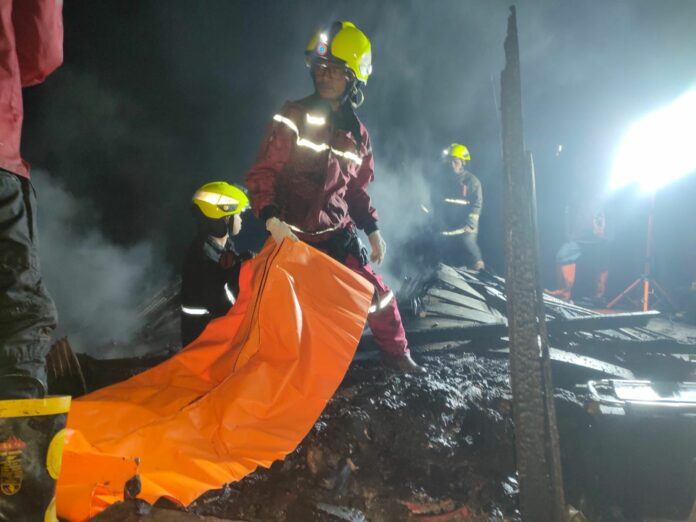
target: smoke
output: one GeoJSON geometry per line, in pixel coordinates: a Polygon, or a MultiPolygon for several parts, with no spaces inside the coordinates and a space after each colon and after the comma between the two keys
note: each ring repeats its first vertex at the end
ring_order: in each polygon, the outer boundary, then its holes
{"type": "Polygon", "coordinates": [[[405,158],[401,162],[393,160],[378,162],[376,168],[379,176],[369,190],[372,200],[380,215],[379,226],[388,246],[385,264],[378,269],[393,288],[399,289],[399,279],[406,275],[412,275],[423,268],[420,264],[422,251],[428,243],[428,238],[423,236],[430,231],[430,220],[432,216],[433,204],[430,178],[439,172],[433,172],[433,166],[414,158],[405,158]]]}
{"type": "MultiPolygon", "coordinates": [[[[354,21],[373,41],[374,72],[366,88],[366,102],[357,112],[370,131],[376,160],[375,182],[370,190],[388,246],[387,265],[393,285],[411,254],[406,248],[422,231],[424,215],[419,209],[422,201],[429,201],[433,177],[441,175],[438,153],[451,142],[466,143],[472,154],[471,170],[483,183],[484,202],[479,239],[487,265],[502,271],[503,200],[501,148],[496,103],[509,3],[472,0],[354,2],[346,0],[304,0],[264,4],[248,1],[208,0],[204,2],[142,0],[124,9],[122,0],[65,4],[66,62],[37,92],[45,92],[45,103],[27,107],[25,150],[41,152],[31,162],[44,165],[73,192],[92,201],[105,212],[97,228],[120,245],[157,237],[171,266],[178,266],[186,235],[188,197],[198,185],[218,178],[240,183],[257,153],[266,125],[284,101],[309,95],[312,88],[302,52],[313,30],[336,19],[354,21]],[[109,24],[93,24],[92,20],[109,20],[109,24]]],[[[573,199],[595,197],[626,124],[664,101],[677,97],[692,81],[696,39],[692,24],[696,10],[695,2],[531,0],[518,5],[525,137],[527,148],[535,154],[542,254],[552,275],[554,253],[564,238],[563,212],[573,199]]],[[[153,254],[142,246],[122,250],[130,259],[153,254]]]]}
{"type": "Polygon", "coordinates": [[[143,299],[166,279],[166,273],[158,272],[153,247],[145,241],[128,247],[119,247],[109,242],[95,226],[98,214],[89,201],[76,199],[45,171],[33,170],[32,181],[37,191],[38,201],[38,225],[42,274],[47,287],[57,305],[59,316],[58,336],[68,335],[72,345],[76,350],[98,356],[98,350],[111,342],[127,342],[143,326],[138,311],[143,299]]]}

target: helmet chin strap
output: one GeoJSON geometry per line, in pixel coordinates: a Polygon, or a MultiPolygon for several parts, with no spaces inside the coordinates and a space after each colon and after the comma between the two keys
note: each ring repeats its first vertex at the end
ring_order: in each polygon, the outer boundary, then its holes
{"type": "Polygon", "coordinates": [[[365,97],[363,92],[358,81],[354,79],[352,83],[347,90],[349,91],[348,96],[353,109],[357,109],[359,107],[364,103],[365,97]]]}

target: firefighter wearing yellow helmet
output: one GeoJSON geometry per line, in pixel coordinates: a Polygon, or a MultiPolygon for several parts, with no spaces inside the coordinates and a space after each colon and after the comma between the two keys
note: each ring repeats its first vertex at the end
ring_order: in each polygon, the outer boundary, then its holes
{"type": "Polygon", "coordinates": [[[274,242],[303,240],[351,269],[374,286],[375,296],[368,323],[381,350],[385,364],[402,372],[417,372],[422,370],[411,358],[405,333],[394,294],[369,263],[381,264],[386,254],[386,245],[377,225],[378,216],[367,190],[374,177],[374,159],[368,131],[355,112],[363,100],[362,90],[366,85],[372,72],[372,50],[368,37],[350,21],[337,21],[313,34],[305,50],[305,57],[314,85],[314,93],[306,98],[288,103],[275,115],[256,162],[246,176],[253,212],[264,222],[274,242]],[[358,234],[361,230],[366,235],[371,249],[370,253],[364,248],[358,234]]]}
{"type": "Polygon", "coordinates": [[[458,265],[463,263],[475,270],[481,270],[485,267],[477,240],[479,225],[479,220],[482,208],[483,198],[481,184],[478,178],[466,168],[471,156],[468,148],[464,144],[453,143],[443,151],[443,158],[449,165],[455,177],[449,177],[441,202],[441,213],[443,217],[444,229],[440,232],[445,239],[446,250],[453,253],[450,257],[452,262],[458,265]]]}
{"type": "Polygon", "coordinates": [[[444,150],[444,155],[450,158],[458,158],[463,161],[470,161],[471,157],[468,149],[465,145],[454,143],[444,150]]]}
{"type": "Polygon", "coordinates": [[[193,210],[198,228],[196,236],[190,245],[182,268],[181,309],[181,324],[182,346],[189,344],[201,333],[210,320],[225,315],[236,300],[239,289],[239,270],[242,262],[253,255],[248,252],[240,254],[236,251],[233,237],[238,235],[242,227],[242,213],[248,208],[249,200],[243,188],[221,181],[204,184],[192,196],[193,210]]]}
{"type": "Polygon", "coordinates": [[[364,98],[362,89],[367,83],[372,71],[372,62],[371,43],[365,34],[352,23],[347,21],[337,21],[327,28],[317,31],[310,40],[305,50],[305,61],[312,71],[312,76],[316,84],[316,72],[328,72],[332,69],[347,76],[348,82],[347,89],[343,94],[344,98],[349,100],[354,107],[361,105],[364,98]]]}
{"type": "Polygon", "coordinates": [[[248,197],[243,189],[225,182],[219,181],[205,184],[194,193],[192,200],[204,216],[210,219],[216,220],[228,216],[240,214],[248,207],[249,202],[248,197]]]}

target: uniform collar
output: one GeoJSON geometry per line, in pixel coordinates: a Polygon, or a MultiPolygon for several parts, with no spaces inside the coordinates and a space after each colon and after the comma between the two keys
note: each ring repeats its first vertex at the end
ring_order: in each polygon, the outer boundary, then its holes
{"type": "Polygon", "coordinates": [[[218,243],[208,236],[205,240],[203,246],[203,251],[206,256],[214,262],[218,263],[223,253],[231,251],[234,251],[234,244],[228,237],[228,239],[224,247],[221,247],[218,243]]]}
{"type": "Polygon", "coordinates": [[[340,129],[349,132],[353,137],[359,147],[362,141],[360,129],[360,123],[351,104],[347,101],[342,104],[336,112],[332,111],[330,103],[323,99],[316,93],[299,101],[306,109],[314,115],[322,116],[327,119],[335,129],[340,129]]]}

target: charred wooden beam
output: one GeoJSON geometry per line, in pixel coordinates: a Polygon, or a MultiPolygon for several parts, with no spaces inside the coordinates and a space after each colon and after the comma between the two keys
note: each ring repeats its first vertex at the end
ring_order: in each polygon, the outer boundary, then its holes
{"type": "MultiPolygon", "coordinates": [[[[504,322],[489,324],[477,324],[479,316],[470,319],[463,316],[458,319],[448,319],[428,318],[407,323],[406,327],[409,343],[414,346],[444,342],[471,341],[477,344],[479,348],[487,343],[498,346],[494,341],[508,336],[508,325],[504,322]]],[[[641,312],[568,318],[557,318],[546,322],[546,328],[550,335],[555,335],[582,331],[589,332],[603,330],[644,326],[657,312],[641,312]]],[[[696,347],[675,342],[670,343],[660,340],[652,341],[626,341],[619,345],[625,349],[633,348],[637,351],[663,353],[692,353],[696,347]],[[656,349],[664,345],[664,351],[656,349]]],[[[365,334],[361,341],[361,350],[378,349],[370,334],[365,334]]]]}
{"type": "Polygon", "coordinates": [[[63,337],[53,344],[46,358],[48,387],[51,394],[63,394],[78,397],[87,393],[87,387],[80,363],[77,357],[73,351],[67,337],[63,337]]]}
{"type": "Polygon", "coordinates": [[[598,315],[568,318],[557,318],[546,322],[548,332],[551,334],[560,334],[566,332],[593,331],[645,326],[649,320],[661,315],[656,311],[643,312],[598,315]]]}
{"type": "Polygon", "coordinates": [[[524,522],[561,522],[564,518],[565,504],[561,470],[560,455],[542,290],[540,286],[533,164],[524,151],[519,50],[516,10],[513,5],[508,21],[507,36],[504,44],[506,63],[501,75],[501,108],[506,196],[506,289],[511,352],[510,357],[516,456],[520,487],[520,507],[524,522]]]}

